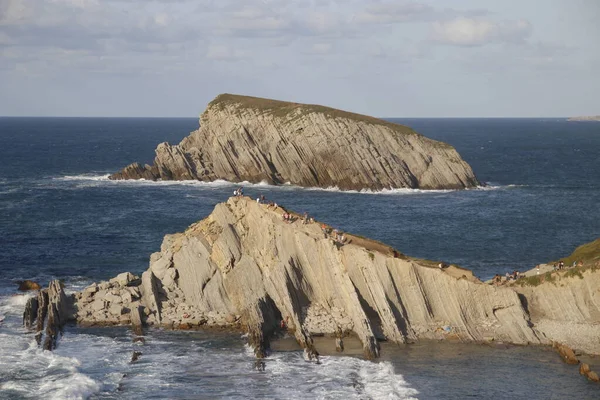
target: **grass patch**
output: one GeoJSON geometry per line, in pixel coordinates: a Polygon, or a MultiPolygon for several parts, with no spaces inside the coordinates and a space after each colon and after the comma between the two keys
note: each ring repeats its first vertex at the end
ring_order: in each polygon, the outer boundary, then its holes
{"type": "Polygon", "coordinates": [[[557,275],[552,272],[547,272],[542,275],[535,275],[517,279],[516,284],[522,287],[525,286],[534,286],[532,287],[538,286],[543,283],[551,283],[556,285],[557,279],[557,275]]]}
{"type": "Polygon", "coordinates": [[[565,265],[569,266],[573,264],[573,262],[583,262],[585,266],[585,264],[594,264],[600,261],[600,238],[595,240],[595,241],[581,245],[574,250],[572,254],[567,257],[561,260],[564,261],[565,265]]]}
{"type": "Polygon", "coordinates": [[[565,272],[564,277],[566,278],[578,276],[581,280],[582,279],[584,278],[582,272],[582,268],[579,268],[575,267],[565,272]]]}
{"type": "Polygon", "coordinates": [[[368,255],[371,260],[372,261],[373,261],[375,257],[373,253],[372,252],[368,252],[368,255]]]}
{"type": "Polygon", "coordinates": [[[541,276],[539,275],[533,275],[535,276],[526,277],[518,279],[516,282],[519,286],[532,286],[534,287],[539,285],[543,282],[541,276]]]}
{"type": "Polygon", "coordinates": [[[545,282],[554,283],[556,282],[556,277],[552,272],[548,272],[544,274],[544,280],[545,282]]]}

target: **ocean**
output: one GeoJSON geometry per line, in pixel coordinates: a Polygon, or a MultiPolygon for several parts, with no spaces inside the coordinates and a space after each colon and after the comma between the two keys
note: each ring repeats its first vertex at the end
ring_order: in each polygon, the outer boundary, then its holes
{"type": "MultiPolygon", "coordinates": [[[[32,336],[20,326],[27,295],[16,293],[16,281],[29,278],[46,285],[50,279],[62,279],[70,292],[128,270],[138,275],[148,267],[149,254],[158,250],[164,234],[178,232],[209,214],[215,205],[229,197],[235,186],[231,183],[108,181],[107,175],[134,161],[151,163],[158,142],[177,143],[198,125],[195,119],[31,118],[0,118],[0,317],[6,317],[0,325],[0,399],[45,398],[143,399],[156,398],[255,398],[458,399],[471,398],[598,399],[598,388],[578,375],[576,368],[562,364],[557,354],[545,348],[491,347],[468,345],[421,344],[410,346],[385,345],[381,361],[369,362],[356,357],[324,356],[320,365],[304,361],[299,350],[275,351],[266,361],[265,371],[255,370],[253,356],[241,336],[229,333],[149,331],[144,345],[134,344],[127,328],[89,329],[68,326],[55,353],[39,351],[32,336]],[[138,363],[128,363],[134,350],[143,352],[138,363]]],[[[389,119],[404,124],[429,137],[453,144],[486,186],[466,191],[425,191],[401,189],[378,192],[341,192],[335,188],[321,189],[244,183],[245,193],[254,196],[263,195],[295,211],[308,213],[341,229],[386,242],[407,255],[459,264],[484,279],[516,269],[522,271],[571,253],[576,246],[600,237],[600,122],[568,122],[564,119],[389,119]]]]}

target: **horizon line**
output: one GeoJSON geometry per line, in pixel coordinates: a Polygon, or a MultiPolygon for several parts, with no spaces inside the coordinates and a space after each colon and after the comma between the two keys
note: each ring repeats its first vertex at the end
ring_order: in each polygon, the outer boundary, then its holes
{"type": "MultiPolygon", "coordinates": [[[[561,119],[578,118],[571,116],[430,116],[422,117],[400,116],[390,117],[392,116],[380,117],[373,117],[375,118],[384,120],[389,119],[561,119]]],[[[172,116],[47,116],[25,115],[21,116],[9,115],[0,115],[0,118],[55,118],[90,119],[94,118],[99,119],[197,119],[200,117],[172,116]]]]}

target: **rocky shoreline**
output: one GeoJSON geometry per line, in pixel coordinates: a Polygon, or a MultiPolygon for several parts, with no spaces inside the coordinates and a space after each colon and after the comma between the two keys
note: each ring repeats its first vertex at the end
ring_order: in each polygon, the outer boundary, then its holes
{"type": "Polygon", "coordinates": [[[176,145],[161,142],[155,150],[156,156],[153,165],[131,164],[109,177],[114,180],[135,179],[158,180],[197,180],[209,182],[220,179],[235,182],[290,184],[306,187],[337,187],[342,190],[376,190],[402,188],[441,189],[460,189],[476,187],[479,183],[471,168],[451,145],[424,137],[407,127],[371,117],[315,105],[302,104],[228,94],[221,94],[211,102],[200,118],[200,127],[176,145]]]}
{"type": "Polygon", "coordinates": [[[550,345],[555,342],[589,354],[600,354],[599,298],[600,272],[586,269],[581,277],[567,278],[557,286],[498,287],[482,283],[467,270],[430,261],[411,258],[381,243],[345,233],[343,243],[331,234],[332,228],[317,221],[305,220],[285,209],[240,196],[217,205],[211,215],[181,233],[166,236],[159,252],[151,255],[149,268],[140,278],[127,272],[105,282],[95,283],[69,297],[56,280],[28,302],[24,318],[26,327],[45,333],[44,348],[52,349],[62,326],[69,321],[86,326],[129,325],[138,330],[151,326],[173,329],[231,329],[248,333],[248,340],[258,358],[265,357],[272,338],[291,333],[309,357],[317,355],[312,337],[329,337],[336,347],[343,348],[343,339],[352,336],[360,340],[365,358],[379,357],[379,342],[412,343],[423,340],[550,345]],[[294,216],[286,221],[282,217],[284,213],[294,216]],[[574,325],[580,334],[573,334],[574,325]]]}

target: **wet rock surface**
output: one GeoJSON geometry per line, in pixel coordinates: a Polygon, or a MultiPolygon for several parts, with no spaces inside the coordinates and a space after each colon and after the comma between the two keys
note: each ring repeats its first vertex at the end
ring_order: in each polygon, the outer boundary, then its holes
{"type": "Polygon", "coordinates": [[[57,345],[58,338],[61,333],[64,326],[67,322],[73,320],[74,306],[74,298],[65,293],[63,284],[59,280],[55,280],[50,283],[48,288],[39,291],[35,297],[30,298],[27,302],[23,316],[23,323],[25,327],[36,332],[36,341],[46,350],[53,350],[57,345]]]}
{"type": "Polygon", "coordinates": [[[26,281],[21,281],[17,282],[19,286],[18,285],[18,290],[21,291],[27,291],[38,290],[42,288],[38,283],[30,280],[24,280],[26,281]]]}

